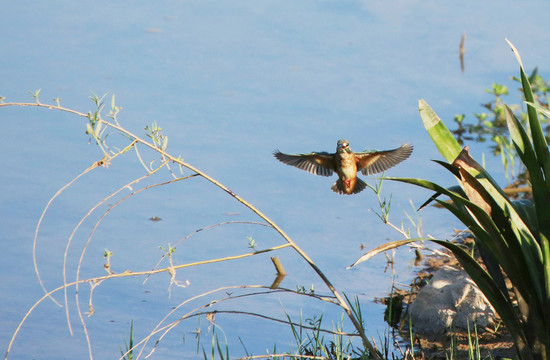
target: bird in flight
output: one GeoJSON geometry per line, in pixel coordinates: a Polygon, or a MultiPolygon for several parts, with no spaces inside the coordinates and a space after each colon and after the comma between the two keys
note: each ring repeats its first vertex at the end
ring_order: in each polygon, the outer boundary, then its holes
{"type": "Polygon", "coordinates": [[[331,176],[335,171],[339,178],[331,188],[335,192],[341,194],[357,194],[366,188],[367,184],[356,175],[358,171],[365,175],[370,175],[382,172],[398,164],[408,158],[413,150],[413,146],[409,144],[405,144],[398,148],[392,150],[378,151],[352,152],[350,148],[348,140],[339,140],[337,143],[336,153],[316,152],[292,155],[283,153],[277,150],[274,152],[274,156],[280,161],[287,164],[320,176],[331,176]]]}

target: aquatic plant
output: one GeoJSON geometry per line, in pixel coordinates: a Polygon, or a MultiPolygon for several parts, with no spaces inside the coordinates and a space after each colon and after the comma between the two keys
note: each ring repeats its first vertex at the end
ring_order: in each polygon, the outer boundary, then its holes
{"type": "MultiPolygon", "coordinates": [[[[507,86],[495,82],[485,92],[491,95],[491,99],[487,102],[482,104],[484,111],[473,114],[476,120],[471,122],[465,114],[458,114],[454,116],[456,128],[450,129],[461,146],[470,143],[483,143],[491,141],[490,147],[494,155],[499,155],[505,172],[506,179],[511,186],[504,190],[510,194],[529,194],[530,188],[526,187],[518,188],[518,186],[527,183],[529,174],[519,159],[508,130],[506,118],[506,107],[513,109],[521,123],[525,126],[528,118],[528,107],[524,104],[510,103],[515,100],[506,101],[505,98],[511,94],[507,86]]],[[[547,110],[549,105],[550,95],[550,81],[545,81],[536,68],[526,77],[529,81],[533,98],[533,102],[547,110]]],[[[544,117],[539,118],[547,142],[550,138],[550,121],[544,117]]],[[[525,101],[525,93],[522,88],[520,78],[512,76],[511,79],[519,83],[519,98],[525,101]]]]}
{"type": "MultiPolygon", "coordinates": [[[[482,260],[478,261],[467,251],[455,244],[445,240],[428,239],[451,251],[488,299],[498,313],[513,338],[519,357],[524,360],[550,360],[550,153],[537,111],[548,117],[550,112],[534,102],[533,92],[518,52],[510,43],[520,65],[521,82],[527,105],[527,122],[530,132],[526,130],[510,108],[504,104],[504,114],[512,142],[519,157],[529,173],[533,194],[533,201],[513,202],[485,169],[470,156],[467,147],[462,148],[453,135],[424,100],[419,100],[419,111],[424,125],[440,153],[448,162],[436,161],[457,178],[459,186],[448,189],[436,183],[427,180],[410,178],[389,178],[393,180],[416,185],[433,191],[434,195],[426,203],[436,201],[464,223],[474,235],[482,260]],[[436,198],[442,194],[448,196],[451,201],[447,203],[436,198]],[[505,278],[511,282],[511,291],[506,287],[505,278]]],[[[413,240],[407,239],[402,241],[390,243],[369,252],[359,259],[354,266],[379,252],[406,244],[413,240]]]]}

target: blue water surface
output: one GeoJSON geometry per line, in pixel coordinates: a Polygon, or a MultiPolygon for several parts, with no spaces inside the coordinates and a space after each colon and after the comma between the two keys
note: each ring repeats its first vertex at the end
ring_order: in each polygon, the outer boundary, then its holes
{"type": "MultiPolygon", "coordinates": [[[[106,95],[104,115],[108,112],[112,95],[122,109],[117,118],[123,127],[146,140],[144,128],[156,121],[169,139],[167,150],[214,178],[270,217],[317,263],[338,290],[360,299],[368,335],[377,339],[384,333],[383,308],[372,301],[390,292],[392,281],[407,283],[413,273],[412,254],[404,248],[396,254],[395,273],[384,271],[387,261],[383,254],[351,270],[344,269],[369,249],[403,236],[377,219],[377,197],[369,190],[355,196],[340,196],[329,190],[335,178],[317,177],[279,163],[271,156],[274,148],[289,153],[335,150],[336,140],[346,137],[354,150],[394,148],[408,141],[416,146],[412,157],[387,173],[392,176],[425,177],[452,186],[454,180],[429,160],[441,158],[422,127],[416,106],[424,98],[449,125],[455,113],[470,116],[491,98],[483,91],[495,81],[517,89],[510,76],[517,75],[518,65],[504,38],[508,38],[519,48],[528,71],[539,65],[543,75],[550,52],[547,33],[540,31],[550,7],[544,0],[516,2],[358,1],[118,1],[5,2],[0,13],[0,94],[6,102],[35,102],[29,93],[40,89],[39,101],[60,105],[85,113],[94,109],[90,94],[106,95]],[[466,33],[465,73],[461,72],[458,53],[461,34],[466,33]]],[[[86,174],[54,200],[41,225],[35,250],[39,272],[48,291],[63,285],[64,254],[67,248],[67,282],[75,281],[82,255],[79,280],[106,275],[104,249],[112,251],[111,270],[116,273],[152,270],[169,246],[177,245],[173,257],[174,265],[248,253],[251,238],[259,250],[285,243],[274,230],[255,224],[227,224],[186,236],[211,225],[234,221],[261,222],[260,218],[208,181],[197,177],[138,193],[111,209],[118,201],[145,186],[172,180],[166,169],[124,189],[127,184],[147,173],[133,150],[86,174]],[[120,193],[87,217],[67,246],[75,227],[96,204],[123,187],[120,193]]],[[[135,343],[145,338],[174,306],[178,308],[167,322],[176,321],[189,312],[233,310],[298,321],[323,314],[326,328],[341,320],[341,310],[322,301],[289,294],[270,294],[229,300],[197,310],[213,301],[253,291],[235,288],[222,289],[178,307],[181,303],[209,290],[242,285],[271,285],[275,272],[269,256],[278,256],[288,274],[280,286],[327,294],[326,286],[296,253],[287,248],[278,252],[177,270],[175,285],[167,273],[143,276],[107,280],[95,287],[80,285],[78,302],[90,341],[90,350],[79,316],[73,285],[68,292],[68,311],[74,335],[69,334],[65,309],[48,300],[41,302],[24,322],[8,357],[15,359],[70,359],[92,357],[99,359],[118,358],[133,319],[135,343]]],[[[87,118],[38,107],[1,107],[0,111],[2,168],[0,175],[0,221],[2,262],[0,266],[0,347],[5,350],[25,313],[44,295],[33,266],[33,237],[43,209],[56,192],[104,155],[85,132],[87,118]]],[[[227,338],[231,357],[265,354],[276,344],[279,351],[296,350],[290,327],[241,313],[217,313],[213,327],[204,315],[183,321],[164,336],[151,357],[197,357],[197,339],[209,354],[213,329],[224,346],[227,338]]],[[[431,194],[404,184],[385,182],[382,195],[391,201],[391,222],[411,228],[408,217],[431,194]]],[[[424,234],[448,239],[460,225],[443,211],[429,207],[421,212],[424,234]]],[[[499,159],[490,158],[487,145],[471,145],[471,153],[479,159],[486,152],[487,168],[506,185],[499,159]]],[[[118,149],[129,144],[126,138],[109,129],[108,144],[118,149]]],[[[159,156],[139,146],[143,163],[159,164],[159,156]]],[[[141,356],[148,354],[162,333],[154,334],[141,356]]],[[[64,304],[63,291],[53,297],[64,304]]],[[[354,331],[346,319],[345,331],[354,331]]]]}

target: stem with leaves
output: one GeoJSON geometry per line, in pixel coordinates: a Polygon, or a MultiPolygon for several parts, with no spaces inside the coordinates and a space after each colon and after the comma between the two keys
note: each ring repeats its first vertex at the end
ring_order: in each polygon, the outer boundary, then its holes
{"type": "Polygon", "coordinates": [[[19,107],[31,106],[71,113],[88,119],[87,132],[98,143],[108,162],[111,154],[105,142],[106,129],[110,128],[117,131],[125,136],[134,144],[140,144],[160,154],[165,162],[172,162],[190,170],[227,193],[262,219],[280,234],[283,238],[308,264],[322,280],[335,297],[339,306],[343,309],[358,332],[364,345],[374,359],[381,360],[382,356],[367,338],[363,326],[351,310],[350,306],[335,288],[328,278],[308,255],[274,222],[258,209],[218,181],[191,164],[184,162],[181,158],[170,155],[166,150],[168,138],[162,134],[159,127],[155,124],[147,129],[153,142],[151,143],[143,139],[122,127],[116,117],[120,109],[115,104],[113,95],[111,102],[111,109],[108,115],[114,122],[103,119],[101,112],[103,108],[103,97],[99,98],[95,95],[91,97],[97,109],[86,114],[60,106],[60,102],[56,99],[56,104],[44,104],[38,101],[38,93],[35,93],[35,103],[0,103],[0,107],[14,106],[19,107]]]}

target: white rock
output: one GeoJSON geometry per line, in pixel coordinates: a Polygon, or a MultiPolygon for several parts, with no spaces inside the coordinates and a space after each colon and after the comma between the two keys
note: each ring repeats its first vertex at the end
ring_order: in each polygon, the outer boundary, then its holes
{"type": "Polygon", "coordinates": [[[466,330],[469,322],[471,331],[475,322],[479,330],[485,327],[494,325],[496,315],[493,308],[480,290],[464,270],[448,266],[444,266],[435,272],[430,282],[419,291],[415,300],[409,307],[413,328],[417,333],[425,335],[440,335],[451,329],[466,330]]]}

